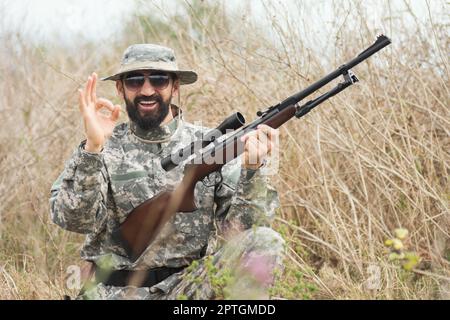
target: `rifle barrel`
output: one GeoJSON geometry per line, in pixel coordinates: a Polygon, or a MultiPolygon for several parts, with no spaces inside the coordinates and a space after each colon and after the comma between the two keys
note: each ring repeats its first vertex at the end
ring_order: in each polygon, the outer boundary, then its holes
{"type": "Polygon", "coordinates": [[[303,99],[324,86],[336,78],[346,73],[350,69],[385,47],[391,43],[391,40],[387,37],[383,35],[380,35],[375,42],[375,43],[359,54],[358,56],[321,79],[309,86],[305,89],[291,96],[283,101],[279,104],[279,108],[281,109],[290,105],[294,105],[303,99]]]}

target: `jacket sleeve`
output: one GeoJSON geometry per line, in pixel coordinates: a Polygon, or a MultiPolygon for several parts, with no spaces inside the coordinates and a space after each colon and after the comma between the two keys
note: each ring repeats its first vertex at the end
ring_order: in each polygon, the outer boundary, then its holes
{"type": "Polygon", "coordinates": [[[63,228],[70,231],[86,234],[99,232],[103,227],[106,220],[107,209],[106,204],[108,185],[106,170],[103,161],[103,154],[98,154],[90,153],[84,150],[84,141],[74,153],[66,165],[63,172],[51,187],[50,208],[50,213],[52,221],[63,228]]]}
{"type": "Polygon", "coordinates": [[[220,227],[238,226],[239,228],[248,229],[254,225],[265,226],[269,225],[274,219],[276,210],[280,205],[277,191],[269,184],[267,175],[262,174],[261,169],[256,170],[252,170],[241,168],[240,157],[231,163],[223,167],[222,173],[223,177],[222,183],[217,186],[215,192],[215,198],[216,208],[215,215],[220,227]]]}

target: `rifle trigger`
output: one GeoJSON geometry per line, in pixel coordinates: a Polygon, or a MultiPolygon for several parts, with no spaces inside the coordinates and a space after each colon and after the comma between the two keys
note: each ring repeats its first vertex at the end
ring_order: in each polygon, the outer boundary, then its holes
{"type": "Polygon", "coordinates": [[[219,184],[223,181],[223,177],[220,169],[217,171],[215,171],[211,173],[202,180],[202,183],[207,187],[211,187],[215,186],[219,184]]]}

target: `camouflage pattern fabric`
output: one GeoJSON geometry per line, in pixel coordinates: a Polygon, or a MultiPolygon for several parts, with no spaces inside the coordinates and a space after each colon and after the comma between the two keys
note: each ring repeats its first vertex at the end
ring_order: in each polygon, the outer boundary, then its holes
{"type": "Polygon", "coordinates": [[[197,291],[184,276],[193,272],[198,277],[205,277],[205,259],[215,258],[212,266],[221,266],[247,259],[255,254],[269,260],[274,269],[281,264],[282,238],[271,229],[261,227],[270,225],[279,204],[277,192],[268,184],[267,177],[257,171],[242,169],[239,157],[222,168],[223,181],[216,185],[197,184],[195,190],[197,211],[185,213],[176,213],[137,260],[131,260],[121,240],[114,236],[114,232],[134,208],[159,192],[178,183],[183,177],[183,164],[168,172],[161,168],[160,160],[174,151],[197,139],[199,133],[205,132],[210,129],[183,121],[181,110],[173,105],[176,116],[171,122],[154,130],[142,132],[132,122],[119,124],[99,155],[84,151],[84,141],[77,149],[67,163],[62,173],[52,186],[50,202],[51,218],[56,224],[69,231],[86,234],[86,239],[81,252],[81,258],[115,270],[145,270],[158,267],[177,267],[195,265],[195,261],[199,262],[196,270],[183,270],[151,288],[107,287],[100,283],[88,293],[88,297],[109,299],[125,297],[151,299],[175,298],[185,295],[189,298],[209,298],[213,296],[204,286],[197,291]],[[237,229],[242,231],[229,238],[230,231],[237,229]],[[231,260],[227,252],[234,252],[235,257],[231,260]],[[232,242],[236,247],[230,250],[232,242]]]}

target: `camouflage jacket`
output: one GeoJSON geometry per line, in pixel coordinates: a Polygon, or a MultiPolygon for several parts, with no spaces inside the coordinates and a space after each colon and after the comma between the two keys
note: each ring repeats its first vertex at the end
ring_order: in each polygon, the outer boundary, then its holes
{"type": "Polygon", "coordinates": [[[209,129],[183,121],[182,112],[174,111],[178,113],[169,123],[149,132],[141,132],[133,122],[118,124],[100,154],[90,153],[84,150],[84,141],[77,149],[67,163],[62,173],[52,186],[50,202],[51,218],[56,224],[69,231],[86,234],[86,239],[80,255],[83,259],[99,263],[106,257],[114,269],[146,269],[163,266],[172,267],[184,266],[205,254],[215,252],[217,235],[226,223],[238,221],[244,228],[249,228],[256,223],[266,224],[271,221],[279,204],[277,192],[267,182],[267,177],[261,174],[259,170],[254,171],[241,168],[239,157],[222,167],[223,180],[220,184],[208,186],[201,182],[197,183],[195,190],[197,211],[187,213],[176,213],[148,247],[135,262],[130,259],[123,243],[113,236],[114,232],[134,208],[163,189],[180,181],[183,175],[183,164],[168,172],[161,169],[160,160],[174,151],[196,139],[199,132],[204,132],[209,129]]]}

